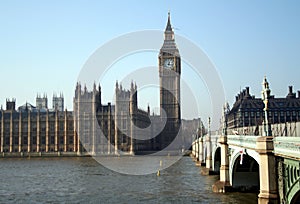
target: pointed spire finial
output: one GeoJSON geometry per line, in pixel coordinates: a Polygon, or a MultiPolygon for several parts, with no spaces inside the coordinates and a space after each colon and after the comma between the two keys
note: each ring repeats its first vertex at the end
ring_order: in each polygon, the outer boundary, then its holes
{"type": "Polygon", "coordinates": [[[131,89],[134,89],[134,84],[132,79],[131,82],[131,89]]]}
{"type": "Polygon", "coordinates": [[[172,28],[170,20],[170,10],[168,13],[168,20],[166,28],[166,31],[172,31],[172,28]]]}
{"type": "Polygon", "coordinates": [[[93,91],[96,91],[96,82],[94,81],[93,87],[93,91]]]}

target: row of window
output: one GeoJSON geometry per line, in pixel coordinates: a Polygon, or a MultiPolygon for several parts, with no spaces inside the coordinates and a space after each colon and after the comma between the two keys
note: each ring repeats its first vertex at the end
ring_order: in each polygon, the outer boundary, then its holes
{"type": "MultiPolygon", "coordinates": [[[[15,145],[19,145],[19,139],[20,138],[16,137],[11,138],[13,139],[12,144],[15,145]]],[[[9,137],[5,137],[4,140],[4,145],[10,145],[10,139],[9,137]]],[[[55,142],[55,137],[49,137],[49,145],[53,144],[54,146],[55,142]]],[[[21,142],[22,142],[23,145],[27,145],[28,143],[28,139],[27,137],[23,137],[21,142]]],[[[31,144],[36,145],[37,143],[37,137],[31,137],[31,144]]],[[[42,145],[46,145],[46,139],[45,137],[41,137],[40,140],[40,144],[42,145]]],[[[73,136],[70,136],[66,139],[68,139],[68,144],[73,144],[74,138],[73,136]]],[[[64,137],[59,137],[59,145],[64,145],[64,137]]]]}
{"type": "MultiPolygon", "coordinates": [[[[283,117],[285,116],[289,116],[287,117],[291,116],[296,117],[298,115],[300,118],[300,112],[299,110],[297,115],[297,111],[283,111],[277,112],[277,111],[275,112],[268,112],[268,115],[271,117],[273,114],[275,117],[279,116],[283,117]]],[[[262,115],[260,111],[256,112],[256,115],[255,112],[244,112],[244,117],[256,117],[254,116],[259,117],[264,116],[264,112],[262,115]]],[[[238,116],[242,116],[242,112],[240,112],[236,115],[238,116]]]]}
{"type": "MultiPolygon", "coordinates": [[[[67,151],[71,152],[75,150],[73,149],[75,148],[69,147],[68,146],[67,151]]],[[[38,152],[46,152],[46,149],[44,148],[40,148],[40,151],[38,152]]],[[[49,148],[48,152],[55,152],[54,148],[49,148]]],[[[14,152],[19,152],[19,149],[18,148],[14,148],[13,151],[14,152]]],[[[36,148],[32,148],[31,151],[32,152],[37,152],[37,149],[36,148]]],[[[64,147],[60,147],[59,150],[59,151],[63,152],[64,151],[64,147]]],[[[5,152],[9,152],[9,148],[6,148],[2,151],[5,152]]],[[[27,152],[27,148],[22,148],[22,152],[27,152]]]]}

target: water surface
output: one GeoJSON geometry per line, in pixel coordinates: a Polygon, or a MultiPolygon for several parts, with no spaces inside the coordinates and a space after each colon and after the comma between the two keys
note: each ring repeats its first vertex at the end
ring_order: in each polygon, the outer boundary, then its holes
{"type": "Polygon", "coordinates": [[[196,167],[194,163],[190,157],[184,157],[172,166],[160,172],[160,176],[153,174],[137,176],[121,174],[110,170],[97,163],[93,158],[85,157],[75,157],[73,158],[8,158],[0,159],[0,203],[215,203],[245,203],[249,204],[253,203],[257,203],[257,195],[249,193],[239,193],[217,194],[211,191],[212,184],[218,179],[217,176],[200,176],[200,167],[196,167]]]}

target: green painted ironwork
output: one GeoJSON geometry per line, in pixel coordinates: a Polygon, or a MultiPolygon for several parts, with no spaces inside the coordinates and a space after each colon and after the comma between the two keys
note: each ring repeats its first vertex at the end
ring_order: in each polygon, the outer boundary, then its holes
{"type": "Polygon", "coordinates": [[[299,161],[287,158],[278,158],[277,160],[278,176],[278,183],[279,191],[280,203],[291,203],[291,202],[296,194],[300,191],[300,163],[299,161]]]}

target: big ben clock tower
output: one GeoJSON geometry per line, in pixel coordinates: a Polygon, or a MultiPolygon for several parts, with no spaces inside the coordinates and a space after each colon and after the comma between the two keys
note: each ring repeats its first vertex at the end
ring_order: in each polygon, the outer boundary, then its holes
{"type": "Polygon", "coordinates": [[[159,65],[160,94],[160,116],[166,119],[166,124],[160,136],[160,149],[163,149],[169,145],[174,139],[178,134],[180,127],[181,122],[180,99],[180,86],[181,64],[181,60],[179,52],[175,42],[174,33],[171,25],[170,18],[170,13],[168,13],[168,19],[166,28],[164,34],[164,41],[162,46],[158,57],[159,65]],[[162,112],[165,111],[165,114],[162,112]]]}

